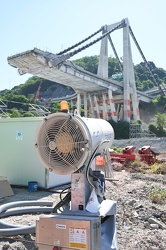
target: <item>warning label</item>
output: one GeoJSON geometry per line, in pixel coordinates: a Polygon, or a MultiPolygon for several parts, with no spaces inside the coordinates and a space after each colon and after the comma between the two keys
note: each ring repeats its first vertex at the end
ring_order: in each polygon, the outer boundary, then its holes
{"type": "Polygon", "coordinates": [[[87,243],[85,242],[87,242],[86,229],[84,228],[78,228],[70,227],[69,230],[69,239],[70,247],[75,247],[85,249],[87,247],[87,243]]]}

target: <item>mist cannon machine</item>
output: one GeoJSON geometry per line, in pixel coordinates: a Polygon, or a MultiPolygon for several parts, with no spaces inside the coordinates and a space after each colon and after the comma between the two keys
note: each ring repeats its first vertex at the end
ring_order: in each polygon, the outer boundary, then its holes
{"type": "Polygon", "coordinates": [[[44,118],[38,129],[36,139],[36,148],[40,159],[49,170],[57,174],[71,174],[71,185],[65,197],[61,198],[60,202],[56,204],[51,215],[41,216],[36,223],[36,244],[39,250],[67,250],[71,249],[80,250],[102,250],[117,249],[115,220],[116,210],[116,201],[106,200],[104,195],[105,189],[105,176],[102,171],[95,169],[94,160],[97,155],[103,155],[107,153],[113,142],[114,138],[114,132],[112,126],[106,121],[102,119],[89,118],[81,117],[78,115],[60,112],[48,116],[44,118]]]}

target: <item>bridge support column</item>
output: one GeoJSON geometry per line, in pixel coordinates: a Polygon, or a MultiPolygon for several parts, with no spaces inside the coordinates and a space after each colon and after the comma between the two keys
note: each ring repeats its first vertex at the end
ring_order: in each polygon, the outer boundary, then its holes
{"type": "MultiPolygon", "coordinates": [[[[101,41],[100,53],[99,60],[97,75],[101,77],[109,79],[108,78],[108,41],[107,37],[104,37],[101,41]]],[[[105,28],[103,32],[103,35],[106,31],[107,33],[107,26],[105,26],[105,28]]]]}
{"type": "Polygon", "coordinates": [[[130,61],[130,82],[133,92],[131,95],[132,104],[133,112],[133,118],[134,120],[138,120],[140,119],[139,108],[139,103],[137,95],[137,92],[135,80],[134,69],[132,60],[131,47],[130,45],[130,49],[129,51],[131,60],[130,61]]]}
{"type": "Polygon", "coordinates": [[[115,107],[114,98],[113,100],[112,90],[110,89],[108,90],[109,104],[111,112],[111,116],[112,120],[115,120],[113,121],[117,122],[117,115],[115,107]]]}
{"type": "Polygon", "coordinates": [[[92,96],[90,94],[88,95],[90,104],[90,108],[89,112],[90,112],[89,116],[93,118],[95,118],[94,110],[93,99],[92,101],[92,96]]]}
{"type": "Polygon", "coordinates": [[[119,120],[123,120],[123,109],[122,111],[123,107],[122,109],[123,105],[120,103],[118,104],[117,105],[117,119],[119,120]]]}
{"type": "Polygon", "coordinates": [[[84,93],[84,116],[87,117],[88,116],[87,109],[87,93],[84,93]]]}
{"type": "Polygon", "coordinates": [[[125,27],[123,27],[123,71],[124,95],[124,120],[128,122],[130,122],[131,116],[131,107],[132,105],[133,115],[133,119],[135,120],[139,120],[140,118],[139,114],[139,110],[137,96],[136,84],[135,82],[134,69],[132,57],[131,46],[130,42],[129,29],[129,24],[128,19],[125,19],[125,27]]]}
{"type": "MultiPolygon", "coordinates": [[[[99,63],[98,68],[97,75],[103,78],[109,79],[108,78],[108,38],[106,37],[102,39],[101,43],[100,52],[99,63]]],[[[113,98],[112,94],[112,90],[109,89],[108,92],[108,100],[105,94],[102,95],[103,101],[103,118],[107,120],[111,119],[111,118],[115,121],[117,121],[117,116],[116,112],[113,98]]],[[[107,32],[107,26],[105,26],[104,29],[103,33],[107,32]]],[[[99,112],[97,106],[96,105],[97,111],[97,115],[99,112]]],[[[95,102],[97,103],[97,99],[95,102]]],[[[101,118],[101,115],[100,116],[101,118]]]]}
{"type": "Polygon", "coordinates": [[[94,96],[94,102],[96,110],[97,116],[97,118],[103,118],[100,116],[102,116],[100,112],[100,102],[99,98],[95,95],[94,96]]]}
{"type": "Polygon", "coordinates": [[[70,109],[73,110],[73,105],[74,107],[73,101],[74,100],[70,100],[70,109]]]}
{"type": "Polygon", "coordinates": [[[80,115],[81,113],[81,97],[80,93],[77,93],[77,110],[80,115]]]}
{"type": "Polygon", "coordinates": [[[126,23],[125,27],[123,29],[123,76],[124,92],[123,101],[124,101],[123,105],[124,111],[124,121],[130,122],[131,111],[130,106],[130,64],[131,66],[130,61],[131,59],[129,55],[130,44],[129,41],[130,37],[129,36],[129,26],[128,19],[125,19],[126,23]]]}
{"type": "Polygon", "coordinates": [[[109,116],[111,115],[108,108],[108,102],[106,94],[103,93],[102,97],[103,99],[103,119],[108,120],[112,117],[109,116]]]}

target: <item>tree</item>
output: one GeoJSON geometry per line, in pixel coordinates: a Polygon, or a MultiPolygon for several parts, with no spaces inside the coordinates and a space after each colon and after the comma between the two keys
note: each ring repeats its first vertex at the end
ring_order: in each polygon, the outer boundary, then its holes
{"type": "Polygon", "coordinates": [[[13,108],[11,113],[10,116],[11,118],[15,118],[20,117],[22,116],[20,112],[15,108],[13,108]]]}
{"type": "Polygon", "coordinates": [[[154,99],[152,101],[155,106],[160,106],[164,108],[165,110],[166,108],[166,96],[163,95],[159,95],[154,99]]]}
{"type": "Polygon", "coordinates": [[[111,56],[108,60],[108,75],[110,78],[113,74],[121,72],[119,64],[116,58],[111,58],[111,56]]]}
{"type": "Polygon", "coordinates": [[[152,89],[154,87],[154,83],[150,80],[145,80],[147,81],[142,81],[143,87],[144,85],[143,89],[144,91],[150,89],[152,89]]]}
{"type": "Polygon", "coordinates": [[[74,60],[73,62],[77,65],[88,71],[92,73],[97,74],[97,70],[98,66],[99,57],[95,55],[96,56],[92,56],[90,57],[86,56],[80,59],[74,60]]]}
{"type": "Polygon", "coordinates": [[[51,111],[53,113],[59,112],[60,110],[60,102],[54,102],[52,106],[51,111]]]}
{"type": "Polygon", "coordinates": [[[28,111],[28,112],[23,113],[23,117],[32,117],[36,116],[32,113],[28,111]]]}
{"type": "Polygon", "coordinates": [[[157,122],[157,127],[159,131],[164,131],[164,127],[166,126],[166,114],[157,113],[156,115],[155,115],[157,119],[156,124],[157,122]]]}

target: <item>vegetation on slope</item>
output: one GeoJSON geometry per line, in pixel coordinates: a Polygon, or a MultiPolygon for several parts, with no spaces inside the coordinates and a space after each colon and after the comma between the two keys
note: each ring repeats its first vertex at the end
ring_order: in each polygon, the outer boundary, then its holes
{"type": "MultiPolygon", "coordinates": [[[[153,80],[144,62],[142,62],[139,64],[134,66],[135,74],[137,89],[141,91],[144,91],[149,90],[155,87],[157,87],[153,81],[153,80]]],[[[97,70],[99,57],[97,56],[93,56],[89,57],[84,57],[80,59],[75,60],[74,63],[88,71],[93,72],[91,73],[97,74],[97,70]]],[[[161,68],[157,68],[154,63],[149,61],[148,64],[158,84],[162,85],[166,85],[166,72],[165,70],[161,68]]],[[[110,77],[111,78],[114,74],[121,73],[120,67],[116,58],[109,57],[108,62],[108,77],[110,77]]]]}

